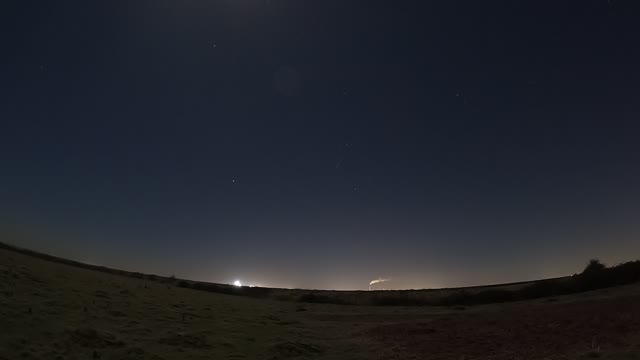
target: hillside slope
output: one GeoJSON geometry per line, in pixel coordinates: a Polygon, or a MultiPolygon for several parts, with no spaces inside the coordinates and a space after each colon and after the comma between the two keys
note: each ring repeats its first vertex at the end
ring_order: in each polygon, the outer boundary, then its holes
{"type": "Polygon", "coordinates": [[[0,359],[350,359],[503,359],[524,358],[531,359],[554,358],[570,359],[587,357],[640,359],[640,285],[632,285],[548,299],[470,307],[383,307],[293,303],[204,292],[138,279],[89,270],[52,262],[8,250],[0,250],[0,359]]]}

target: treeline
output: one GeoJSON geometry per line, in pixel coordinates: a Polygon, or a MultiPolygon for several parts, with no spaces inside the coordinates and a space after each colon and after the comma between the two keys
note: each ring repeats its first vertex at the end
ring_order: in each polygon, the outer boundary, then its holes
{"type": "Polygon", "coordinates": [[[372,298],[372,303],[376,305],[430,305],[437,306],[474,305],[525,300],[571,294],[592,290],[640,282],[640,261],[631,261],[608,267],[603,264],[598,260],[592,259],[583,271],[570,277],[536,281],[517,289],[512,290],[506,289],[489,289],[473,292],[465,289],[453,290],[450,294],[438,297],[428,298],[411,297],[409,293],[404,294],[400,293],[394,296],[381,296],[372,298]]]}
{"type": "Polygon", "coordinates": [[[525,300],[570,294],[603,288],[640,282],[640,260],[627,262],[608,267],[597,260],[591,260],[581,273],[568,277],[535,281],[515,286],[502,285],[455,289],[417,290],[373,291],[333,291],[271,288],[239,286],[177,279],[173,276],[169,277],[127,271],[87,264],[5,244],[0,242],[0,249],[5,249],[63,264],[123,276],[202,291],[234,295],[311,303],[319,303],[353,305],[432,306],[464,306],[525,300]]]}
{"type": "Polygon", "coordinates": [[[353,305],[425,306],[464,306],[525,300],[571,294],[614,286],[640,282],[640,261],[632,261],[609,267],[596,260],[591,260],[582,272],[569,277],[541,280],[523,284],[512,289],[496,287],[438,290],[374,291],[326,291],[277,289],[256,287],[238,287],[229,285],[195,282],[183,280],[176,285],[183,287],[206,291],[229,294],[310,303],[353,305]]]}

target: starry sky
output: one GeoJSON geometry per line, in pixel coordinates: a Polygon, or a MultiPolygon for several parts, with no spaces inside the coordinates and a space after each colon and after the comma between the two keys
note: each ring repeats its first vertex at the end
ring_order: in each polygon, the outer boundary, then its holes
{"type": "Polygon", "coordinates": [[[591,256],[610,264],[640,258],[640,166],[640,13],[632,0],[440,1],[299,1],[269,0],[39,1],[3,1],[0,18],[0,235],[8,242],[88,263],[206,281],[320,289],[366,289],[371,279],[389,278],[385,288],[429,288],[505,282],[566,275],[579,271],[591,256]]]}

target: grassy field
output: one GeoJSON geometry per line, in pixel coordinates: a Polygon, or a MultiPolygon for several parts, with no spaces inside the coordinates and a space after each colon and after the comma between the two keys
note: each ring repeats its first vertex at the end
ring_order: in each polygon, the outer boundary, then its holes
{"type": "Polygon", "coordinates": [[[342,359],[582,359],[593,358],[616,359],[640,359],[640,284],[629,285],[559,297],[476,306],[422,306],[418,307],[312,304],[260,299],[199,291],[168,284],[90,270],[53,262],[5,249],[0,249],[0,359],[342,359]]]}

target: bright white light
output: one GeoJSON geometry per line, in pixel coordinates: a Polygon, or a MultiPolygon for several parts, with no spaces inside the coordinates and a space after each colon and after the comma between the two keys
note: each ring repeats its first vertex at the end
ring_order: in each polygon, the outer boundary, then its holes
{"type": "Polygon", "coordinates": [[[242,286],[241,282],[238,280],[237,279],[234,283],[235,286],[240,287],[242,286]]]}
{"type": "Polygon", "coordinates": [[[390,279],[380,278],[370,281],[369,286],[369,290],[371,290],[371,286],[375,284],[385,282],[390,281],[390,279]]]}

